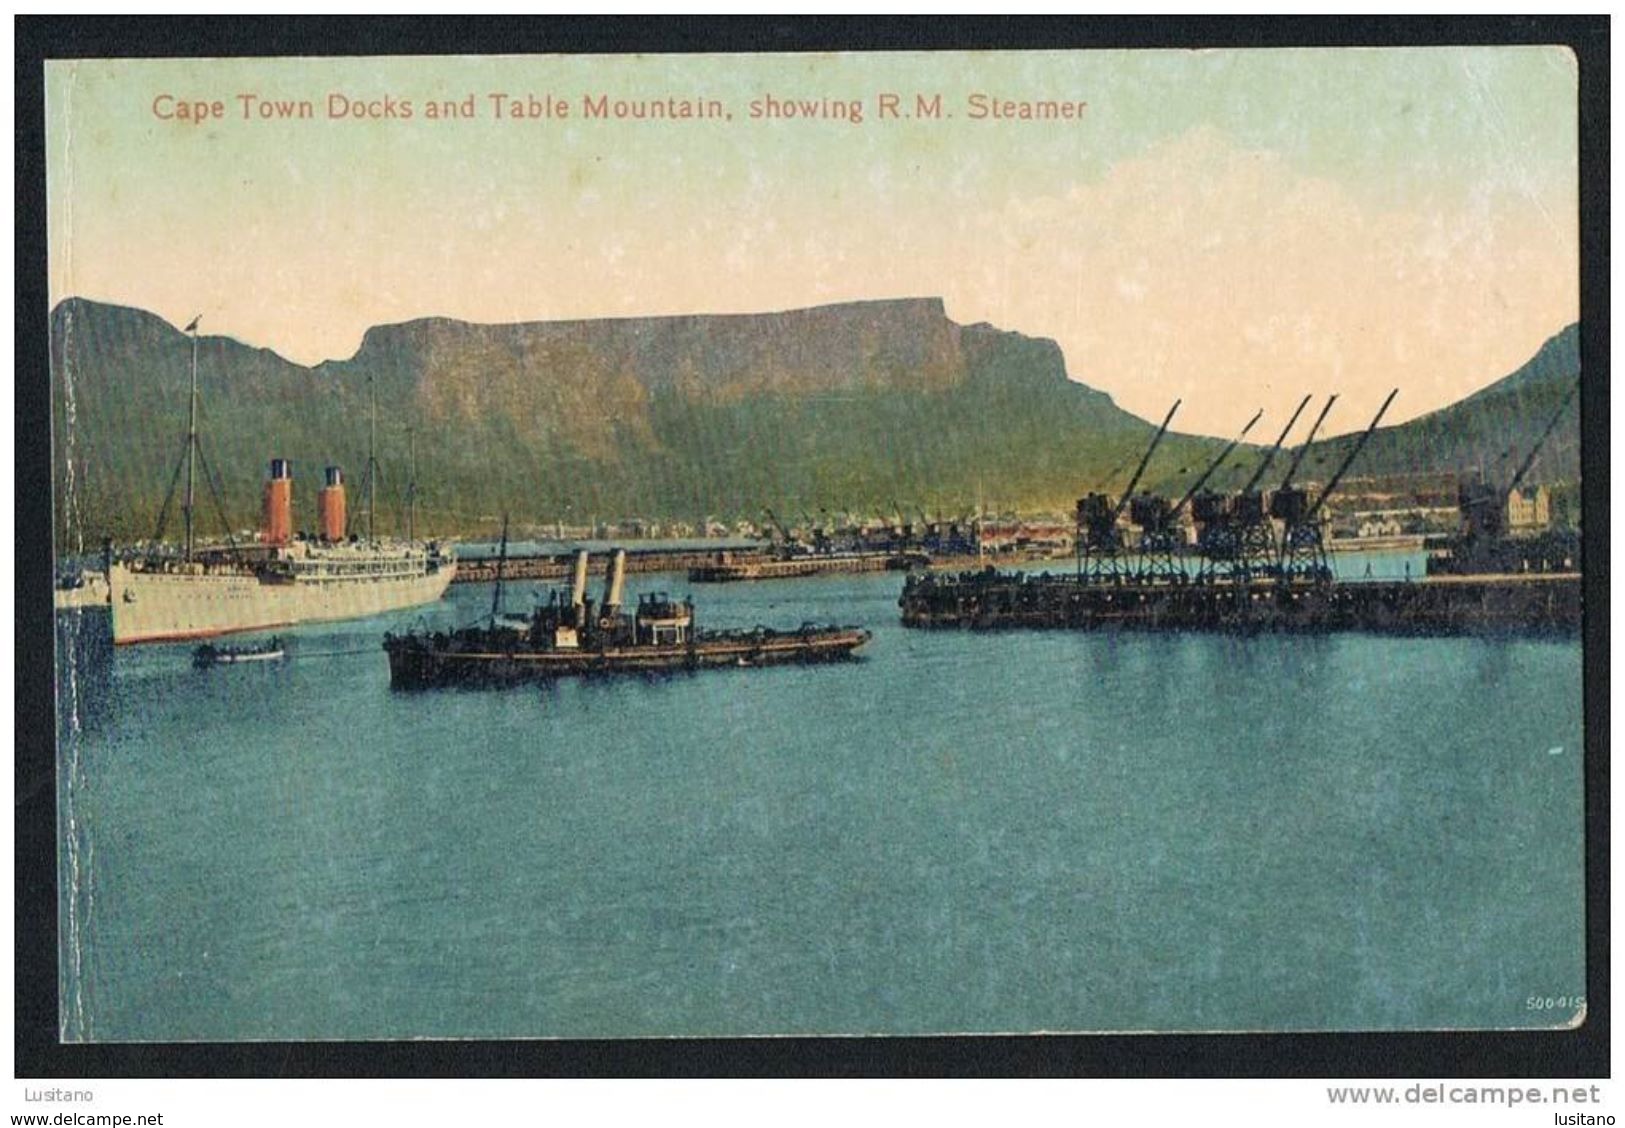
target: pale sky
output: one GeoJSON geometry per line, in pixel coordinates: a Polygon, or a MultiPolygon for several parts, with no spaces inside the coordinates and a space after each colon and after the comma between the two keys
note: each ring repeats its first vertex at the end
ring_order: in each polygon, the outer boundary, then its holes
{"type": "Polygon", "coordinates": [[[1154,422],[1181,395],[1178,429],[1229,435],[1260,406],[1281,423],[1304,392],[1342,393],[1329,432],[1361,428],[1391,386],[1401,387],[1388,423],[1436,409],[1508,373],[1578,315],[1576,68],[1564,48],[1480,48],[383,59],[77,61],[47,66],[51,303],[71,295],[146,308],[181,326],[201,312],[204,327],[306,364],[353,354],[368,326],[436,315],[486,322],[790,309],[847,300],[940,295],[951,317],[1057,340],[1070,374],[1154,422]],[[584,120],[582,98],[718,101],[731,121],[584,120]],[[972,96],[1088,103],[1072,121],[972,120],[972,96]],[[861,104],[863,121],[751,119],[751,102],[766,97],[861,104]],[[495,119],[492,92],[567,103],[569,118],[495,119]],[[877,118],[879,94],[942,96],[942,120],[877,118]],[[412,103],[410,120],[329,119],[330,95],[349,101],[412,103]],[[244,120],[242,95],[312,107],[309,120],[244,120]],[[225,117],[200,124],[161,118],[183,101],[221,102],[225,117]],[[474,119],[427,120],[427,102],[465,103],[473,95],[474,119]]]}

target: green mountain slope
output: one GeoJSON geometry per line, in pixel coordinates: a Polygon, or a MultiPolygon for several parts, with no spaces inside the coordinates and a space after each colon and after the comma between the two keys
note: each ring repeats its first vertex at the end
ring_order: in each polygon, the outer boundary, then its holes
{"type": "MultiPolygon", "coordinates": [[[[1578,325],[1571,325],[1546,341],[1533,357],[1513,373],[1450,406],[1396,426],[1379,428],[1350,472],[1361,475],[1453,473],[1475,477],[1481,467],[1487,479],[1505,484],[1515,473],[1573,387],[1580,371],[1578,325]]],[[[1578,397],[1570,402],[1526,478],[1526,484],[1577,480],[1581,474],[1578,397]]],[[[1319,464],[1334,467],[1358,436],[1345,435],[1318,445],[1313,456],[1319,464]]]]}
{"type": "MultiPolygon", "coordinates": [[[[354,357],[307,368],[223,337],[199,337],[203,443],[233,527],[253,525],[265,461],[274,455],[294,460],[301,522],[308,523],[321,465],[344,465],[355,498],[364,477],[369,379],[379,402],[380,519],[391,528],[407,478],[407,428],[416,427],[421,508],[427,527],[443,532],[485,531],[506,511],[519,522],[619,517],[759,517],[765,505],[788,515],[830,510],[968,513],[980,497],[990,506],[1069,510],[1074,496],[1115,469],[1118,486],[1154,430],[1100,393],[1068,379],[1055,343],[948,320],[936,299],[845,304],[787,313],[483,325],[436,319],[372,328],[354,357]]],[[[171,325],[142,311],[74,299],[52,313],[59,507],[66,542],[151,536],[183,444],[191,341],[171,325]]],[[[1211,439],[1171,435],[1148,471],[1148,481],[1177,481],[1219,445],[1211,439]]],[[[217,528],[212,498],[200,502],[205,528],[217,528]]]]}
{"type": "MultiPolygon", "coordinates": [[[[935,298],[845,304],[783,313],[482,325],[433,318],[370,329],[354,357],[306,368],[224,337],[199,336],[200,427],[215,489],[199,484],[199,527],[217,532],[216,492],[233,529],[255,525],[266,460],[274,456],[294,460],[299,524],[314,525],[314,495],[324,464],[344,466],[357,510],[365,474],[369,391],[378,396],[379,524],[395,529],[408,476],[408,428],[416,429],[420,527],[439,534],[488,534],[506,511],[519,525],[605,518],[759,518],[767,506],[790,518],[819,510],[954,515],[987,508],[1069,512],[1077,495],[1093,488],[1121,489],[1155,428],[1067,375],[1061,351],[1052,341],[949,320],[935,298]]],[[[51,314],[59,546],[151,537],[177,467],[185,433],[191,340],[172,325],[144,311],[70,298],[51,314]]],[[[1355,472],[1463,467],[1541,427],[1577,360],[1572,328],[1512,377],[1449,409],[1378,434],[1355,472]]],[[[1182,492],[1223,445],[1217,440],[1170,433],[1149,466],[1144,483],[1172,495],[1182,492]]],[[[1555,436],[1540,469],[1550,475],[1577,469],[1577,433],[1571,427],[1555,436]]],[[[1245,447],[1213,484],[1234,485],[1255,462],[1245,447]]],[[[166,536],[179,535],[178,497],[167,519],[166,536]]],[[[1314,457],[1331,457],[1345,440],[1333,440],[1314,457]]]]}

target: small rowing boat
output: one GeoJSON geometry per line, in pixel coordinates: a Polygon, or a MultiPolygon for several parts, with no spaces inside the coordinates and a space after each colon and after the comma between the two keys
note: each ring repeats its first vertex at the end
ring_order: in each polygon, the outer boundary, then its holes
{"type": "Polygon", "coordinates": [[[205,644],[196,648],[193,657],[193,665],[198,668],[249,663],[278,661],[285,657],[285,647],[280,637],[274,637],[266,642],[255,646],[234,647],[205,644]]]}

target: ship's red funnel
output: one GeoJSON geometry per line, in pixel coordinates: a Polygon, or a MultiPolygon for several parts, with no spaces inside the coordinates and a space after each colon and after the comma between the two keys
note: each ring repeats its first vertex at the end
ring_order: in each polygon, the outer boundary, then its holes
{"type": "Polygon", "coordinates": [[[291,541],[293,532],[292,515],[292,475],[291,464],[288,460],[277,458],[270,461],[270,478],[265,485],[261,535],[262,543],[273,546],[285,546],[291,541]]]}
{"type": "Polygon", "coordinates": [[[325,484],[318,494],[318,522],[322,539],[330,543],[344,541],[346,526],[346,496],[344,488],[342,470],[338,467],[330,466],[326,468],[325,484]]]}

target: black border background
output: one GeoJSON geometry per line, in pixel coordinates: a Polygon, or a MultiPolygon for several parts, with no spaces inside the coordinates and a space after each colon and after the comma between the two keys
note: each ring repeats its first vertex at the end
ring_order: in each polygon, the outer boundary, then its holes
{"type": "Polygon", "coordinates": [[[173,1077],[719,1076],[1602,1077],[1609,1074],[1608,668],[1608,442],[1609,22],[1607,17],[1397,18],[805,18],[797,17],[435,18],[71,18],[16,17],[16,509],[15,1070],[22,1078],[173,1077]],[[61,1045],[58,1041],[55,759],[51,523],[47,253],[45,205],[43,60],[68,58],[213,56],[575,53],[1505,44],[1567,44],[1577,55],[1580,77],[1582,447],[1584,458],[1587,957],[1588,1020],[1574,1031],[1373,1034],[1048,1036],[547,1041],[234,1043],[61,1045]]]}

